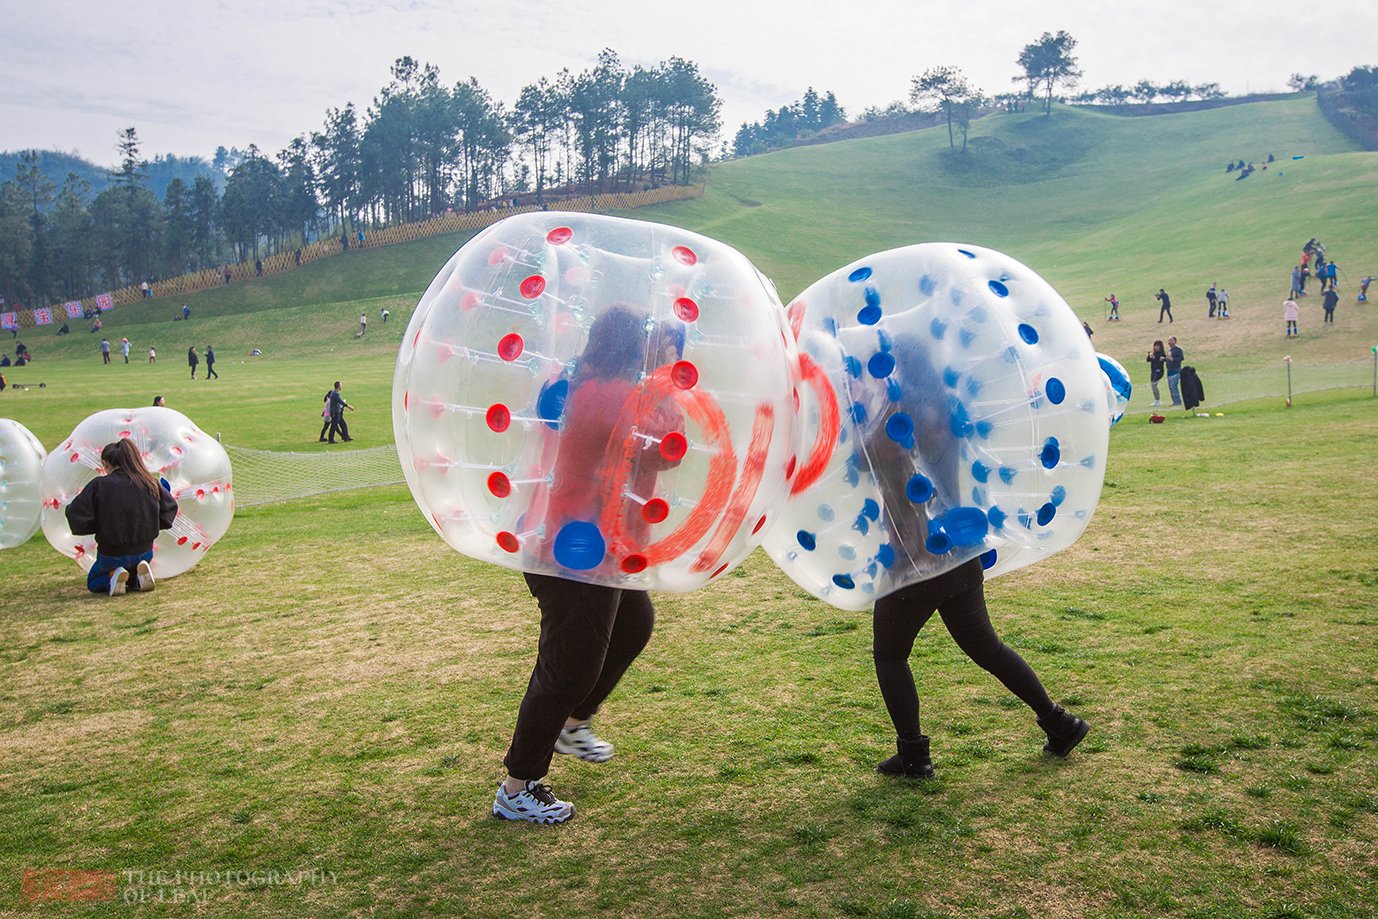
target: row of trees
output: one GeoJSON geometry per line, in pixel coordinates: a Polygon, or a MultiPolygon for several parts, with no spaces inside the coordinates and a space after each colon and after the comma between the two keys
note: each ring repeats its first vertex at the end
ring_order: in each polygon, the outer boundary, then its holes
{"type": "Polygon", "coordinates": [[[821,96],[810,86],[802,98],[777,110],[768,110],[762,122],[743,123],[735,136],[732,147],[733,153],[738,157],[762,153],[774,148],[786,146],[802,138],[810,136],[826,128],[846,121],[846,113],[831,91],[821,96]]]}
{"type": "Polygon", "coordinates": [[[15,178],[0,184],[0,294],[9,303],[46,304],[267,254],[300,245],[314,236],[422,218],[451,209],[483,208],[495,198],[527,193],[543,204],[548,188],[582,183],[584,192],[688,182],[719,134],[721,99],[693,63],[676,57],[653,68],[623,68],[614,52],[604,49],[594,66],[577,75],[566,70],[525,87],[510,110],[472,78],[447,87],[434,67],[403,56],[391,67],[391,80],[362,113],[352,103],[328,111],[321,130],[303,133],[272,157],[254,147],[217,151],[215,165],[226,171],[222,194],[211,176],[169,182],[160,202],[151,191],[135,128],[120,132],[120,167],[110,173],[111,185],[93,196],[91,183],[71,172],[60,188],[39,168],[37,152],[27,151],[15,166],[15,178]]]}

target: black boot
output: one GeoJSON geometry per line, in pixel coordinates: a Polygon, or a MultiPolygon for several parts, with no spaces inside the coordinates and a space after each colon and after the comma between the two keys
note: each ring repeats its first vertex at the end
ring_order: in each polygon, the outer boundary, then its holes
{"type": "Polygon", "coordinates": [[[920,735],[916,740],[897,740],[898,754],[877,765],[877,769],[881,774],[901,776],[925,780],[935,779],[935,772],[932,766],[929,752],[930,738],[926,735],[920,735]]]}
{"type": "Polygon", "coordinates": [[[1082,719],[1067,712],[1056,704],[1052,711],[1036,720],[1048,736],[1048,741],[1043,749],[1045,753],[1064,758],[1080,743],[1089,732],[1090,728],[1088,723],[1082,719]]]}

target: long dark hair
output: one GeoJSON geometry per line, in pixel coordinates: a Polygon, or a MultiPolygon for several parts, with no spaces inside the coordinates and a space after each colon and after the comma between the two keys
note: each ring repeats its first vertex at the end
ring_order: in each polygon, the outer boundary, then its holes
{"type": "Polygon", "coordinates": [[[101,452],[101,461],[114,469],[122,469],[135,486],[145,491],[151,496],[156,497],[160,486],[158,479],[147,469],[132,442],[127,439],[120,439],[105,446],[101,452]]]}
{"type": "Polygon", "coordinates": [[[572,382],[572,389],[591,379],[618,379],[635,380],[641,371],[645,360],[647,340],[646,316],[626,307],[613,306],[596,319],[590,328],[589,339],[572,382]]]}
{"type": "Polygon", "coordinates": [[[1159,355],[1166,355],[1166,353],[1163,342],[1160,340],[1155,340],[1153,344],[1152,354],[1156,356],[1159,355]]]}

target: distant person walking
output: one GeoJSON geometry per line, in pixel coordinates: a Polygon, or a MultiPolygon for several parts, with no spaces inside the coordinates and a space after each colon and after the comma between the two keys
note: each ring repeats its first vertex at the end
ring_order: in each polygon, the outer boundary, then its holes
{"type": "Polygon", "coordinates": [[[389,318],[390,313],[386,307],[381,308],[381,320],[383,324],[386,324],[389,318]]]}
{"type": "Polygon", "coordinates": [[[156,351],[154,347],[150,347],[149,352],[149,363],[152,364],[156,363],[156,351]]]}
{"type": "Polygon", "coordinates": [[[1169,391],[1173,407],[1182,405],[1180,382],[1184,352],[1178,345],[1176,337],[1170,337],[1167,341],[1167,353],[1166,374],[1169,391]]]}
{"type": "Polygon", "coordinates": [[[199,363],[199,358],[194,346],[190,346],[188,352],[188,362],[190,369],[191,377],[194,381],[197,367],[199,363]]]}
{"type": "Polygon", "coordinates": [[[224,270],[224,274],[225,284],[228,285],[232,282],[232,272],[230,267],[226,266],[224,270]]]}
{"type": "Polygon", "coordinates": [[[1284,318],[1286,326],[1286,337],[1290,338],[1299,335],[1297,326],[1299,315],[1299,307],[1295,300],[1289,298],[1283,302],[1284,314],[1284,318]]]}
{"type": "Polygon", "coordinates": [[[181,309],[182,315],[183,320],[189,320],[190,315],[190,311],[187,305],[183,304],[181,309]]]}
{"type": "Polygon", "coordinates": [[[358,335],[355,337],[362,337],[366,332],[367,321],[366,314],[361,313],[360,320],[360,329],[358,335]]]}
{"type": "Polygon", "coordinates": [[[141,291],[144,298],[147,299],[152,297],[150,285],[147,280],[144,280],[140,286],[141,291]]]}
{"type": "Polygon", "coordinates": [[[1154,397],[1153,406],[1161,406],[1159,383],[1164,376],[1167,356],[1162,340],[1155,340],[1152,349],[1148,354],[1146,359],[1150,366],[1150,384],[1154,397]]]}
{"type": "Polygon", "coordinates": [[[1323,307],[1324,311],[1324,324],[1334,324],[1334,311],[1339,299],[1338,291],[1332,287],[1324,291],[1323,307]]]}
{"type": "Polygon", "coordinates": [[[327,405],[330,415],[329,436],[328,443],[336,443],[335,436],[338,431],[343,441],[348,442],[354,439],[349,435],[347,424],[344,419],[344,410],[354,411],[354,407],[346,402],[341,392],[342,388],[341,382],[335,381],[333,389],[326,395],[327,405]]]}
{"type": "Polygon", "coordinates": [[[218,379],[218,373],[214,370],[215,356],[211,346],[207,346],[205,353],[205,358],[207,369],[207,374],[205,379],[208,380],[212,378],[218,379]]]}
{"type": "Polygon", "coordinates": [[[1291,280],[1291,289],[1290,298],[1295,298],[1304,295],[1304,285],[1302,279],[1301,269],[1299,266],[1292,269],[1291,280]]]}
{"type": "Polygon", "coordinates": [[[1214,283],[1206,293],[1206,298],[1208,302],[1208,318],[1215,318],[1217,311],[1217,289],[1214,283]]]}
{"type": "Polygon", "coordinates": [[[128,338],[123,338],[121,344],[121,349],[125,363],[129,364],[130,344],[128,338]]]}
{"type": "Polygon", "coordinates": [[[1171,308],[1170,297],[1164,289],[1160,288],[1159,292],[1154,297],[1160,301],[1160,317],[1158,322],[1161,323],[1165,314],[1170,324],[1173,322],[1171,308]]]}
{"type": "Polygon", "coordinates": [[[111,363],[110,354],[110,344],[107,339],[102,339],[99,346],[101,354],[103,359],[103,363],[107,365],[111,363]]]}
{"type": "Polygon", "coordinates": [[[1110,304],[1109,312],[1107,317],[1107,321],[1120,321],[1119,308],[1119,302],[1113,293],[1104,300],[1110,304]]]}
{"type": "Polygon", "coordinates": [[[1089,341],[1093,336],[1093,331],[1089,325],[1089,323],[1085,321],[1082,322],[1083,328],[1087,335],[1089,341]]]}

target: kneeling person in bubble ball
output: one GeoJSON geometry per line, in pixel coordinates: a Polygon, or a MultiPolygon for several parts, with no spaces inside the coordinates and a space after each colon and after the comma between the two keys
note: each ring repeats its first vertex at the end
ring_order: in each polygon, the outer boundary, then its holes
{"type": "Polygon", "coordinates": [[[155,585],[150,566],[154,543],[160,530],[172,528],[178,512],[177,501],[145,466],[131,440],[121,439],[105,446],[100,453],[104,474],[90,481],[65,509],[66,517],[73,535],[95,535],[98,549],[95,561],[88,573],[87,587],[91,592],[122,596],[130,586],[139,591],[152,591],[155,585]]]}
{"type": "MultiPolygon", "coordinates": [[[[926,580],[906,586],[877,600],[873,611],[873,655],[883,700],[897,733],[897,754],[876,766],[882,774],[922,779],[936,778],[930,756],[930,737],[921,732],[919,698],[908,660],[918,634],[936,610],[958,647],[975,663],[990,673],[1031,709],[1048,738],[1043,752],[1065,758],[1089,732],[1089,725],[1053,702],[1030,665],[998,637],[991,623],[984,598],[984,571],[980,557],[926,580]]],[[[895,341],[894,355],[915,401],[908,406],[914,418],[914,436],[926,464],[934,473],[932,486],[937,494],[955,494],[962,443],[950,432],[942,376],[916,343],[895,341]]],[[[896,535],[897,568],[909,563],[919,570],[937,568],[937,561],[926,549],[930,523],[920,508],[889,521],[896,535]]],[[[894,479],[880,484],[885,493],[905,494],[908,456],[881,427],[866,446],[878,475],[894,479]]]]}

